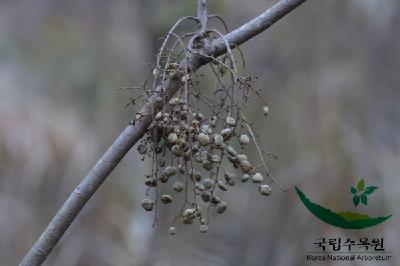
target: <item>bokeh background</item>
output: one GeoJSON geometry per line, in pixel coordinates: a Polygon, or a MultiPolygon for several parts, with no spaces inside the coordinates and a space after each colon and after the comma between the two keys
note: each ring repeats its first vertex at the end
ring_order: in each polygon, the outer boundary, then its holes
{"type": "MultiPolygon", "coordinates": [[[[346,0],[324,1],[310,0],[267,31],[242,46],[247,59],[247,72],[256,75],[272,110],[266,119],[260,115],[261,104],[254,104],[247,112],[249,118],[257,121],[256,128],[262,132],[262,144],[279,158],[267,160],[275,176],[288,187],[300,186],[312,200],[336,210],[353,210],[349,188],[361,178],[381,188],[371,196],[368,206],[356,208],[373,216],[395,214],[390,220],[380,226],[362,231],[336,229],[317,220],[301,204],[293,191],[282,193],[275,187],[271,198],[260,197],[254,184],[240,184],[225,196],[231,206],[224,215],[214,217],[206,235],[199,234],[195,226],[178,226],[178,234],[172,237],[167,234],[171,219],[175,215],[174,208],[163,208],[161,221],[152,229],[152,216],[139,207],[145,191],[143,179],[150,166],[140,161],[136,150],[131,151],[85,208],[49,257],[45,265],[278,265],[313,265],[305,260],[305,252],[314,249],[313,242],[320,237],[384,237],[386,250],[394,252],[391,263],[353,264],[358,265],[399,265],[400,213],[400,84],[398,80],[400,68],[399,0],[346,0]]],[[[112,141],[133,117],[134,109],[124,107],[133,92],[117,88],[139,84],[145,79],[160,43],[159,39],[178,18],[195,13],[195,1],[169,0],[97,1],[57,0],[19,1],[1,0],[0,5],[0,265],[16,265],[37,238],[69,194],[112,141]]],[[[275,2],[262,0],[210,1],[210,12],[222,14],[231,30],[257,15],[275,2]]]]}

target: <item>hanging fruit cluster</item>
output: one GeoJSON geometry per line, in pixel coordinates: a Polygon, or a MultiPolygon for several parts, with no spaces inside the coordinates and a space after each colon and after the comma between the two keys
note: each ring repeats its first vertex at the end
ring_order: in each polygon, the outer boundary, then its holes
{"type": "MultiPolygon", "coordinates": [[[[151,172],[146,177],[144,182],[147,187],[146,197],[141,204],[145,211],[154,211],[157,218],[158,205],[181,204],[180,211],[172,222],[170,233],[176,234],[176,223],[191,224],[197,223],[200,232],[205,233],[208,229],[210,211],[221,215],[230,207],[224,194],[239,182],[245,183],[249,181],[256,184],[261,195],[268,196],[272,193],[271,185],[272,181],[282,188],[271,175],[263,157],[271,154],[262,150],[257,142],[257,136],[253,129],[253,124],[245,118],[244,112],[250,99],[254,96],[261,101],[260,112],[266,116],[269,109],[258,88],[254,85],[256,78],[250,75],[238,77],[236,61],[231,50],[227,46],[227,54],[219,58],[212,58],[208,65],[213,74],[214,86],[207,89],[201,84],[199,76],[182,67],[178,62],[186,62],[191,54],[199,51],[205,38],[217,38],[224,35],[213,29],[206,30],[205,35],[194,33],[180,35],[172,33],[177,24],[171,30],[165,39],[157,57],[157,64],[152,68],[153,85],[151,89],[146,88],[147,81],[143,86],[144,94],[139,97],[142,104],[154,99],[151,95],[158,95],[155,99],[163,108],[155,114],[153,122],[136,148],[145,161],[148,157],[152,162],[151,172]],[[164,85],[169,77],[173,76],[179,71],[182,86],[174,98],[170,99],[166,96],[164,85]],[[247,153],[247,146],[252,146],[251,151],[257,150],[258,162],[252,162],[247,153]],[[175,36],[176,40],[167,48],[171,36],[175,36]],[[178,194],[184,194],[184,201],[178,194]]],[[[139,120],[142,114],[137,114],[139,120]]]]}

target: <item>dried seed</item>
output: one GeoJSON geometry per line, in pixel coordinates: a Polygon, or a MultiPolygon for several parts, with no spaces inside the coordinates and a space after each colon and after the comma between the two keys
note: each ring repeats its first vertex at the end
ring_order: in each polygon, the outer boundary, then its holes
{"type": "Polygon", "coordinates": [[[252,181],[255,183],[262,183],[264,178],[263,177],[260,173],[256,173],[252,175],[252,181]]]}
{"type": "Polygon", "coordinates": [[[233,130],[232,128],[226,128],[221,131],[221,135],[225,138],[227,138],[232,134],[233,130]]]}
{"type": "Polygon", "coordinates": [[[216,154],[213,154],[211,157],[211,161],[214,163],[219,163],[220,161],[220,156],[216,154]]]}
{"type": "Polygon", "coordinates": [[[210,126],[213,128],[215,128],[217,124],[217,118],[218,117],[214,116],[212,118],[211,116],[210,122],[210,126]]]}
{"type": "Polygon", "coordinates": [[[271,186],[267,185],[260,185],[259,187],[259,191],[261,195],[263,195],[267,196],[271,195],[272,190],[271,186]]]}
{"type": "Polygon", "coordinates": [[[195,219],[196,215],[195,214],[195,210],[193,209],[188,208],[190,209],[185,209],[183,213],[183,217],[189,219],[195,219]]]}
{"type": "Polygon", "coordinates": [[[200,195],[203,201],[205,202],[209,202],[210,200],[210,194],[207,192],[203,191],[200,195]]]}
{"type": "Polygon", "coordinates": [[[178,172],[177,168],[174,166],[169,166],[165,168],[164,171],[163,171],[166,176],[170,177],[174,175],[178,172]]]}
{"type": "Polygon", "coordinates": [[[172,202],[172,198],[171,196],[167,194],[163,194],[162,196],[161,194],[160,200],[162,203],[167,204],[171,203],[172,202]]]}
{"type": "Polygon", "coordinates": [[[266,116],[267,116],[269,111],[269,107],[268,106],[264,106],[262,109],[262,113],[266,116]]]}
{"type": "Polygon", "coordinates": [[[224,143],[224,140],[222,135],[217,134],[215,135],[214,135],[213,139],[215,147],[219,148],[220,146],[221,148],[224,143]]]}
{"type": "Polygon", "coordinates": [[[173,226],[172,225],[169,229],[170,236],[171,235],[176,235],[176,228],[173,226]]]}
{"type": "Polygon", "coordinates": [[[201,145],[205,146],[209,144],[210,140],[209,136],[207,134],[201,133],[200,133],[197,138],[197,139],[201,145]]]}
{"type": "Polygon", "coordinates": [[[153,205],[154,205],[152,201],[149,199],[143,199],[142,203],[141,204],[142,207],[147,211],[152,211],[153,209],[153,205]]]}
{"type": "Polygon", "coordinates": [[[227,191],[227,187],[226,186],[222,181],[218,181],[217,185],[219,188],[220,189],[223,191],[227,191]]]}
{"type": "Polygon", "coordinates": [[[213,166],[213,163],[211,161],[207,160],[205,160],[202,165],[204,169],[206,169],[208,171],[212,170],[213,166]]]}
{"type": "Polygon", "coordinates": [[[206,233],[208,231],[208,227],[205,225],[201,224],[199,227],[199,232],[202,233],[206,233]]]}
{"type": "Polygon", "coordinates": [[[213,183],[211,179],[207,178],[203,180],[203,184],[205,188],[206,190],[207,188],[207,190],[212,188],[213,187],[213,183]]]}
{"type": "Polygon", "coordinates": [[[243,145],[245,145],[249,144],[250,140],[248,136],[246,135],[240,135],[239,138],[239,143],[243,145]]]}
{"type": "Polygon", "coordinates": [[[168,143],[173,144],[175,144],[177,142],[178,138],[177,134],[175,133],[170,133],[167,138],[168,143]]]}
{"type": "Polygon", "coordinates": [[[173,188],[176,192],[181,192],[184,188],[184,184],[182,182],[178,181],[174,183],[173,188]]]}
{"type": "Polygon", "coordinates": [[[199,191],[204,191],[205,189],[204,185],[200,183],[196,183],[195,186],[195,188],[199,191]]]}
{"type": "Polygon", "coordinates": [[[249,174],[245,174],[241,176],[241,182],[245,182],[244,183],[248,181],[250,179],[250,175],[249,174]]]}
{"type": "Polygon", "coordinates": [[[226,149],[227,153],[232,156],[236,156],[237,154],[236,150],[231,146],[228,146],[226,149]]]}
{"type": "Polygon", "coordinates": [[[250,171],[251,167],[251,163],[249,161],[245,160],[241,161],[239,165],[241,170],[243,171],[241,172],[248,173],[250,171]]]}
{"type": "Polygon", "coordinates": [[[216,210],[218,214],[220,214],[224,212],[227,208],[227,203],[224,201],[222,201],[218,203],[216,207],[216,210]]]}
{"type": "Polygon", "coordinates": [[[164,173],[160,175],[159,179],[161,183],[167,183],[169,179],[169,176],[168,176],[164,173]]]}
{"type": "Polygon", "coordinates": [[[221,203],[221,199],[217,196],[213,196],[211,199],[211,203],[215,205],[219,203],[220,201],[221,203]]]}

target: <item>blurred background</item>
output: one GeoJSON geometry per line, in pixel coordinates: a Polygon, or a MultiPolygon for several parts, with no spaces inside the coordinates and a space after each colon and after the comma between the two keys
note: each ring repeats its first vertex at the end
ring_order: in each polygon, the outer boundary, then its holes
{"type": "MultiPolygon", "coordinates": [[[[400,67],[400,35],[396,33],[400,24],[400,2],[395,0],[350,0],[320,1],[310,0],[270,29],[242,46],[247,60],[247,72],[257,75],[271,111],[267,119],[260,115],[261,105],[255,104],[247,112],[248,118],[257,121],[256,128],[262,135],[262,144],[279,158],[267,160],[275,177],[292,190],[284,194],[275,185],[272,197],[260,197],[254,184],[239,184],[225,196],[230,204],[226,214],[213,217],[207,234],[199,234],[196,226],[178,225],[178,235],[170,237],[167,231],[175,214],[174,207],[162,209],[160,222],[152,228],[153,216],[142,209],[140,203],[145,194],[144,176],[150,169],[148,164],[141,162],[135,148],[129,153],[85,208],[49,257],[45,265],[270,265],[315,265],[305,260],[305,252],[315,249],[313,242],[320,237],[384,237],[386,250],[394,252],[390,263],[350,264],[345,265],[399,265],[400,213],[400,84],[398,80],[400,67]],[[395,214],[390,220],[377,227],[359,231],[334,228],[316,219],[303,206],[292,189],[296,184],[314,201],[335,210],[356,210],[375,216],[395,214]],[[363,177],[366,183],[380,187],[371,197],[368,206],[353,207],[348,189],[363,177]]],[[[196,1],[169,0],[101,1],[54,0],[22,1],[0,0],[0,265],[16,265],[34,242],[76,185],[132,118],[135,110],[125,106],[133,92],[117,88],[137,85],[144,81],[160,44],[160,38],[179,17],[195,14],[196,1]]],[[[232,30],[258,14],[276,2],[262,0],[209,1],[209,12],[221,14],[232,30]]]]}

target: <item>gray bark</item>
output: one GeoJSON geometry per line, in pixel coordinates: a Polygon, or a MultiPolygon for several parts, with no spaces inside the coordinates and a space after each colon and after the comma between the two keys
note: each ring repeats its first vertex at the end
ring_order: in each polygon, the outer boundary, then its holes
{"type": "MultiPolygon", "coordinates": [[[[84,206],[120,161],[135,143],[142,137],[152,121],[155,111],[159,108],[152,99],[139,111],[143,116],[133,124],[128,125],[125,129],[104,154],[74,190],[66,201],[56,214],[42,234],[20,263],[21,266],[41,265],[50,253],[84,206]]],[[[226,35],[225,39],[229,44],[231,48],[236,47],[252,38],[267,29],[280,19],[307,0],[280,0],[279,2],[257,17],[240,27],[226,35]]],[[[221,55],[226,52],[225,42],[220,38],[203,48],[202,53],[216,57],[221,55]]],[[[183,69],[187,67],[193,72],[211,60],[208,56],[193,54],[188,61],[186,66],[183,62],[179,68],[183,69]]],[[[166,82],[166,96],[167,100],[173,96],[178,90],[182,86],[181,81],[182,74],[177,73],[166,82]]]]}

